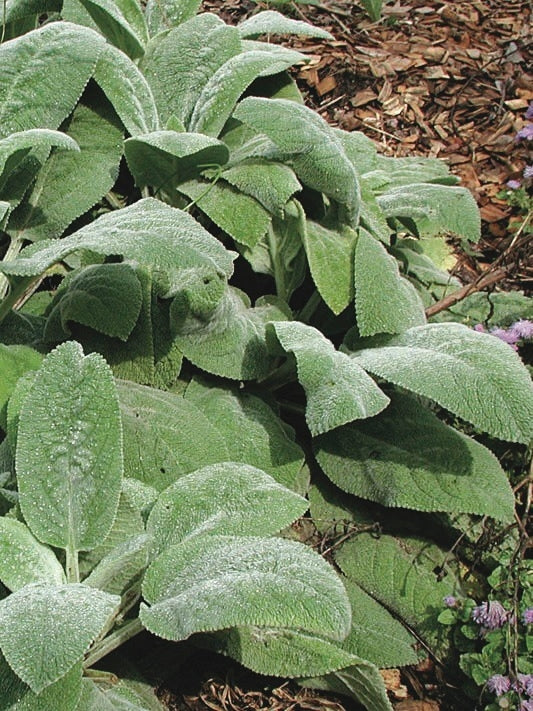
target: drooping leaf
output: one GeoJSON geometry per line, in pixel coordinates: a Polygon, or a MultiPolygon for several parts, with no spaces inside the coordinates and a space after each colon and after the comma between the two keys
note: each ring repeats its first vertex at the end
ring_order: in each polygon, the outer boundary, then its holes
{"type": "Polygon", "coordinates": [[[24,523],[7,517],[0,517],[0,580],[9,590],[15,591],[31,583],[42,582],[53,584],[61,584],[65,582],[65,575],[62,567],[51,549],[38,541],[24,523]]]}
{"type": "Polygon", "coordinates": [[[195,378],[190,383],[185,393],[185,399],[194,403],[216,428],[226,443],[229,461],[242,462],[264,471],[281,484],[300,493],[305,493],[305,485],[301,480],[301,472],[304,461],[303,452],[294,440],[294,433],[274,412],[264,401],[254,395],[235,388],[230,389],[215,386],[211,383],[204,383],[195,378]]]}
{"type": "Polygon", "coordinates": [[[37,694],[64,676],[82,657],[120,603],[119,597],[78,584],[58,585],[35,583],[21,589],[0,601],[0,647],[12,670],[37,694]]]}
{"type": "Polygon", "coordinates": [[[360,228],[355,248],[354,262],[355,300],[358,330],[362,336],[370,336],[379,333],[400,333],[412,327],[422,325],[426,322],[423,303],[414,286],[400,274],[397,261],[387,253],[386,248],[364,228],[360,228]]]}
{"type": "Polygon", "coordinates": [[[147,26],[142,27],[144,20],[141,10],[134,0],[121,0],[117,2],[110,0],[79,0],[107,40],[133,59],[141,57],[144,53],[145,44],[147,40],[147,26]]]}
{"type": "Polygon", "coordinates": [[[6,4],[0,8],[0,25],[12,23],[32,17],[36,17],[46,13],[58,12],[61,8],[61,0],[6,0],[6,4]],[[5,17],[4,14],[4,7],[5,9],[5,17]]]}
{"type": "Polygon", "coordinates": [[[161,493],[151,512],[147,522],[147,531],[154,537],[160,550],[188,539],[190,545],[196,545],[190,539],[195,536],[207,534],[232,535],[258,535],[265,536],[277,533],[303,515],[308,507],[307,500],[283,487],[261,470],[242,463],[225,462],[204,467],[181,478],[161,493]]]}
{"type": "Polygon", "coordinates": [[[151,550],[151,538],[144,533],[130,538],[119,544],[103,557],[91,572],[83,581],[84,585],[118,595],[124,594],[132,583],[138,578],[149,562],[151,550]]]}
{"type": "Polygon", "coordinates": [[[185,195],[217,225],[239,243],[252,248],[267,232],[272,217],[256,199],[234,188],[229,184],[220,179],[218,182],[196,181],[185,182],[179,186],[179,191],[185,195]]]}
{"type": "Polygon", "coordinates": [[[77,711],[163,711],[164,707],[159,702],[154,693],[147,694],[138,692],[138,685],[133,686],[131,681],[126,679],[117,680],[111,687],[107,685],[99,686],[90,678],[84,678],[82,682],[82,693],[77,711]]]}
{"type": "Polygon", "coordinates": [[[111,45],[107,45],[98,59],[94,73],[94,79],[102,89],[131,136],[148,133],[159,130],[159,123],[157,109],[152,92],[146,80],[137,67],[127,55],[117,48],[111,45]]]}
{"type": "Polygon", "coordinates": [[[229,277],[233,268],[232,264],[235,254],[227,250],[189,215],[152,198],[145,198],[128,207],[103,215],[85,227],[59,241],[44,241],[25,248],[16,260],[0,263],[0,269],[3,273],[23,276],[38,276],[55,263],[78,250],[89,250],[105,256],[118,255],[134,260],[147,267],[155,268],[164,288],[169,289],[173,280],[181,270],[206,264],[214,266],[229,277]]]}
{"type": "Polygon", "coordinates": [[[11,233],[16,234],[17,238],[33,241],[59,237],[73,221],[92,207],[111,189],[118,175],[123,146],[122,129],[112,108],[99,97],[94,97],[93,105],[78,104],[65,128],[69,136],[76,141],[80,148],[78,152],[54,151],[39,172],[35,184],[13,215],[9,225],[11,233]],[[101,99],[96,107],[96,98],[101,99]]]}
{"type": "Polygon", "coordinates": [[[432,184],[419,183],[391,189],[376,198],[378,203],[388,218],[409,219],[416,227],[416,234],[423,236],[429,236],[441,233],[451,233],[476,243],[480,237],[481,221],[478,207],[471,193],[466,188],[432,184]]]}
{"type": "Polygon", "coordinates": [[[3,375],[0,379],[0,425],[4,430],[6,426],[6,409],[8,401],[18,381],[26,372],[37,370],[41,364],[42,360],[42,355],[30,347],[23,345],[5,345],[0,343],[0,371],[3,375]]]}
{"type": "Polygon", "coordinates": [[[195,17],[201,4],[201,0],[148,0],[145,11],[146,19],[149,28],[150,34],[153,37],[159,33],[177,26],[185,21],[195,17]]]}
{"type": "Polygon", "coordinates": [[[142,286],[131,265],[123,263],[92,265],[77,272],[69,281],[68,287],[51,306],[45,330],[45,339],[50,341],[62,340],[61,333],[70,334],[69,322],[75,322],[89,327],[108,336],[126,341],[134,328],[140,313],[142,304],[142,286]]]}
{"type": "Polygon", "coordinates": [[[365,660],[361,659],[350,667],[315,679],[304,679],[299,682],[304,686],[319,689],[323,689],[351,697],[364,706],[367,711],[392,711],[393,707],[389,701],[384,681],[377,667],[365,660]]]}
{"type": "Polygon", "coordinates": [[[241,52],[239,32],[236,28],[227,26],[216,15],[205,13],[192,18],[149,43],[140,66],[152,90],[163,126],[173,115],[188,129],[192,112],[200,94],[210,78],[228,59],[241,52]]]}
{"type": "Polygon", "coordinates": [[[212,536],[195,537],[194,545],[178,544],[169,548],[154,561],[146,573],[143,585],[143,595],[150,606],[141,604],[140,618],[147,629],[166,639],[181,640],[196,632],[218,630],[241,625],[293,628],[315,632],[336,640],[343,639],[349,631],[351,611],[342,583],[327,562],[306,546],[279,538],[212,536]]]}
{"type": "Polygon", "coordinates": [[[126,476],[138,479],[161,492],[180,477],[205,465],[228,460],[229,456],[223,437],[195,405],[178,395],[130,383],[117,383],[121,405],[124,434],[124,459],[126,476]]]}
{"type": "Polygon", "coordinates": [[[362,179],[376,194],[385,193],[391,188],[403,185],[407,186],[412,184],[429,183],[437,183],[443,185],[456,185],[460,178],[451,174],[448,165],[442,160],[434,158],[417,157],[388,157],[376,153],[374,166],[363,174],[362,179]]]}
{"type": "Polygon", "coordinates": [[[294,353],[297,363],[298,379],[304,388],[307,396],[306,420],[312,434],[316,435],[326,432],[350,421],[375,415],[386,407],[389,400],[368,375],[360,368],[353,369],[349,358],[335,350],[334,346],[316,329],[299,322],[273,323],[277,338],[285,351],[294,353]]]}
{"type": "Polygon", "coordinates": [[[224,126],[231,115],[238,99],[255,79],[265,73],[277,73],[285,70],[292,65],[306,59],[304,54],[280,47],[274,46],[275,50],[265,51],[253,50],[244,52],[236,55],[227,60],[212,76],[205,85],[195,104],[190,121],[190,130],[215,137],[219,136],[224,126]]]}
{"type": "Polygon", "coordinates": [[[513,442],[529,443],[533,433],[533,385],[527,371],[516,353],[506,344],[490,335],[476,332],[460,324],[447,323],[426,325],[410,329],[402,334],[390,337],[379,337],[353,345],[358,349],[352,356],[353,360],[367,370],[395,384],[431,399],[452,412],[492,435],[513,442]]]}
{"type": "Polygon", "coordinates": [[[386,506],[409,508],[416,510],[462,512],[489,516],[506,522],[513,521],[514,496],[506,475],[492,453],[482,445],[445,424],[412,397],[396,395],[387,409],[378,416],[361,423],[354,423],[323,436],[316,441],[318,462],[330,479],[343,490],[386,506]]]}
{"type": "Polygon", "coordinates": [[[100,355],[94,354],[85,357],[79,344],[69,341],[55,349],[44,360],[21,410],[18,431],[16,461],[21,509],[25,519],[34,534],[42,541],[57,547],[88,551],[104,540],[112,525],[118,505],[122,475],[122,440],[118,400],[110,368],[100,355]]]}
{"type": "Polygon", "coordinates": [[[282,218],[284,208],[291,197],[297,192],[301,190],[301,185],[290,167],[282,163],[268,161],[259,158],[239,163],[223,171],[222,178],[242,192],[256,199],[266,210],[282,218]]]}
{"type": "Polygon", "coordinates": [[[265,34],[275,34],[279,35],[294,34],[302,36],[315,37],[326,39],[333,39],[332,35],[328,32],[320,28],[313,26],[306,22],[291,19],[277,11],[267,10],[255,14],[241,22],[237,26],[242,37],[254,37],[265,34]]]}
{"type": "Polygon", "coordinates": [[[167,130],[136,136],[127,140],[125,144],[125,153],[128,164],[138,186],[143,187],[147,185],[153,186],[157,191],[168,190],[200,173],[206,166],[223,165],[227,162],[229,155],[228,149],[222,142],[199,133],[176,132],[167,130]]]}
{"type": "Polygon", "coordinates": [[[96,33],[86,28],[62,22],[54,22],[0,45],[0,64],[2,71],[0,78],[0,138],[13,133],[35,128],[47,128],[55,130],[71,112],[90,78],[104,45],[103,39],[96,33]]]}
{"type": "Polygon", "coordinates": [[[336,228],[329,228],[308,219],[303,235],[305,248],[313,280],[321,296],[333,312],[338,315],[350,304],[354,296],[353,256],[357,235],[355,231],[349,227],[340,225],[336,228]]]}
{"type": "Polygon", "coordinates": [[[307,107],[282,99],[269,99],[249,97],[239,103],[233,115],[237,119],[266,135],[282,150],[295,155],[293,162],[294,170],[303,183],[314,189],[324,193],[346,207],[348,219],[355,225],[358,220],[360,196],[358,177],[337,136],[324,119],[307,107]]]}
{"type": "Polygon", "coordinates": [[[15,674],[0,651],[0,688],[3,692],[0,696],[0,711],[59,711],[77,711],[81,689],[82,677],[81,663],[75,665],[61,678],[56,682],[46,687],[41,693],[37,694],[15,674]]]}
{"type": "Polygon", "coordinates": [[[186,358],[198,367],[210,373],[235,380],[246,380],[264,377],[273,366],[273,358],[268,351],[265,331],[267,323],[288,319],[288,307],[276,297],[260,297],[252,308],[245,293],[228,286],[215,308],[209,304],[210,312],[201,310],[204,305],[200,298],[203,294],[201,282],[195,276],[174,299],[171,308],[171,326],[178,346],[186,358]]]}

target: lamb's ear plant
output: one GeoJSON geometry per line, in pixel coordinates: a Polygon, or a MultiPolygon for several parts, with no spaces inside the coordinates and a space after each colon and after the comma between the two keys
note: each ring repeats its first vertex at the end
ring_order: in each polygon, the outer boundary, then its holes
{"type": "Polygon", "coordinates": [[[451,535],[482,515],[510,525],[515,499],[505,471],[476,433],[528,446],[532,435],[532,382],[517,353],[493,336],[469,329],[460,311],[446,313],[447,323],[427,322],[425,309],[458,285],[430,255],[445,252],[444,232],[472,242],[479,238],[479,215],[472,197],[438,160],[384,158],[366,136],[334,129],[306,106],[286,70],[305,56],[258,38],[287,33],[324,37],[324,32],[271,11],[259,12],[233,28],[212,14],[197,14],[199,2],[128,2],[67,0],[61,5],[7,1],[0,50],[0,280],[0,428],[0,579],[6,592],[0,603],[0,685],[10,691],[6,708],[29,711],[114,708],[126,699],[132,709],[154,709],[159,703],[144,686],[106,674],[107,655],[144,630],[177,643],[185,641],[226,654],[259,673],[295,678],[301,683],[354,696],[370,711],[391,710],[378,668],[414,664],[422,653],[445,659],[450,647],[437,622],[443,598],[460,588],[460,564],[444,549],[451,535]],[[303,527],[288,528],[309,509],[316,533],[333,541],[328,552],[342,575],[312,550],[293,539],[303,527]]]}

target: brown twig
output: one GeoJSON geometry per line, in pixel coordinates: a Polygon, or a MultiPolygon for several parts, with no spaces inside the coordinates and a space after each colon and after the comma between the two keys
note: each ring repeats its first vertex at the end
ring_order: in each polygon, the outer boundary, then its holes
{"type": "Polygon", "coordinates": [[[425,309],[425,313],[428,318],[440,312],[449,308],[473,293],[483,289],[502,280],[507,274],[506,269],[497,269],[483,274],[475,281],[448,295],[434,304],[425,309]]]}

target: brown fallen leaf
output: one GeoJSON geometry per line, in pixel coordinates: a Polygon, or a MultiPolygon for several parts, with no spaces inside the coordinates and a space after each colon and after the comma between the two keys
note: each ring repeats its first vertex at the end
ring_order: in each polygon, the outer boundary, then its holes
{"type": "Polygon", "coordinates": [[[395,711],[440,711],[440,705],[436,702],[432,700],[427,701],[423,700],[415,700],[407,699],[395,705],[395,711]]]}

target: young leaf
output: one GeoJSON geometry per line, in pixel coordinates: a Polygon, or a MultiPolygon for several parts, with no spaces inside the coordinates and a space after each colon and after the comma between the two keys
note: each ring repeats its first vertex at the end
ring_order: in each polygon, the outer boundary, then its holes
{"type": "Polygon", "coordinates": [[[320,28],[313,26],[306,22],[291,19],[276,11],[268,10],[259,12],[239,23],[237,27],[240,33],[241,37],[255,37],[265,34],[275,34],[279,35],[294,34],[302,36],[314,37],[333,40],[333,36],[328,32],[320,28]]]}
{"type": "Polygon", "coordinates": [[[256,199],[265,209],[279,217],[283,217],[283,210],[290,198],[297,192],[301,190],[301,185],[290,167],[282,163],[268,161],[260,158],[256,158],[235,165],[223,171],[221,177],[242,192],[256,199]]]}
{"type": "Polygon", "coordinates": [[[306,59],[304,54],[280,47],[275,47],[275,51],[261,51],[255,50],[244,52],[228,59],[212,76],[205,85],[196,103],[190,119],[190,130],[215,137],[219,136],[227,121],[231,115],[238,99],[255,79],[268,73],[277,73],[285,70],[292,65],[306,59]]]}
{"type": "Polygon", "coordinates": [[[120,4],[111,0],[79,0],[107,40],[133,59],[143,56],[147,37],[147,29],[145,25],[142,35],[139,31],[144,21],[140,9],[133,0],[121,0],[120,4]],[[127,14],[135,13],[133,18],[136,26],[132,25],[130,18],[125,17],[124,9],[127,14]]]}
{"type": "Polygon", "coordinates": [[[188,129],[191,114],[203,88],[211,76],[229,59],[242,51],[238,29],[225,25],[217,16],[207,13],[192,18],[149,43],[140,67],[152,90],[163,126],[173,115],[188,129]]]}
{"type": "Polygon", "coordinates": [[[201,0],[147,0],[145,11],[146,19],[150,33],[152,37],[164,31],[177,26],[186,21],[195,17],[201,5],[201,0]]]}
{"type": "Polygon", "coordinates": [[[265,331],[267,323],[288,319],[288,309],[285,303],[275,297],[260,297],[252,308],[245,293],[228,286],[218,304],[208,313],[199,310],[203,307],[201,283],[194,279],[173,300],[170,313],[171,325],[177,344],[183,355],[195,365],[209,373],[236,380],[248,380],[263,377],[271,370],[274,359],[268,352],[265,331]]]}
{"type": "Polygon", "coordinates": [[[106,45],[97,62],[93,77],[105,94],[131,136],[148,133],[159,130],[159,123],[157,109],[151,90],[146,80],[137,67],[127,55],[112,45],[106,45]]]}
{"type": "Polygon", "coordinates": [[[69,672],[56,682],[48,686],[40,693],[36,694],[16,675],[0,651],[0,688],[2,692],[0,699],[0,711],[59,711],[77,711],[80,696],[82,679],[82,663],[75,664],[69,672]]]}
{"type": "Polygon", "coordinates": [[[8,400],[13,392],[18,381],[26,372],[36,370],[40,367],[42,360],[42,355],[30,347],[22,345],[5,345],[0,342],[0,371],[2,374],[0,381],[0,425],[4,430],[6,427],[6,417],[8,400]]]}
{"type": "Polygon", "coordinates": [[[228,161],[229,151],[222,142],[199,133],[191,133],[171,131],[159,131],[128,139],[125,144],[125,153],[128,165],[139,187],[152,186],[158,191],[163,190],[169,191],[177,185],[199,174],[206,166],[223,165],[228,161]]]}
{"type": "Polygon", "coordinates": [[[64,676],[82,657],[119,605],[121,597],[98,591],[81,584],[51,585],[44,582],[26,586],[0,601],[0,647],[11,668],[37,694],[64,676]]]}
{"type": "Polygon", "coordinates": [[[459,323],[421,325],[397,336],[375,338],[371,341],[354,344],[358,350],[352,354],[352,359],[363,368],[395,384],[431,399],[452,412],[492,435],[508,441],[529,443],[533,434],[533,386],[528,373],[516,353],[506,344],[490,335],[476,332],[459,323]]]}
{"type": "Polygon", "coordinates": [[[344,150],[342,144],[324,119],[310,109],[287,100],[249,97],[239,103],[232,116],[238,120],[265,134],[282,150],[295,155],[293,162],[294,170],[303,183],[316,190],[324,193],[346,207],[349,219],[355,226],[358,220],[360,196],[358,177],[344,150]]]}
{"type": "Polygon", "coordinates": [[[417,235],[429,236],[445,232],[451,233],[476,243],[480,237],[481,221],[478,207],[471,193],[465,188],[423,183],[412,183],[407,186],[403,186],[391,189],[377,197],[378,204],[388,218],[408,219],[414,223],[417,235]]]}
{"type": "Polygon", "coordinates": [[[33,241],[59,237],[73,221],[92,207],[111,189],[118,175],[123,146],[122,129],[112,108],[102,97],[95,96],[92,105],[78,104],[64,129],[79,145],[80,151],[67,153],[54,151],[37,175],[37,179],[32,189],[13,215],[9,227],[12,234],[16,234],[17,238],[33,241]]]}
{"type": "Polygon", "coordinates": [[[195,405],[176,394],[146,387],[128,382],[118,382],[118,389],[121,405],[124,433],[124,458],[126,475],[137,479],[161,491],[166,488],[180,477],[205,465],[228,460],[229,456],[223,437],[195,405]]]}
{"type": "Polygon", "coordinates": [[[334,346],[317,330],[302,323],[294,322],[272,324],[277,337],[284,351],[295,353],[298,370],[298,379],[304,388],[307,396],[306,421],[313,436],[326,432],[350,421],[373,416],[385,408],[390,401],[370,377],[360,368],[353,368],[349,358],[335,350],[334,346]]]}
{"type": "Polygon", "coordinates": [[[265,536],[276,533],[288,526],[305,513],[308,507],[307,500],[283,487],[261,470],[242,463],[224,462],[202,468],[183,477],[161,493],[151,512],[147,522],[147,531],[152,534],[160,550],[189,539],[189,545],[194,545],[190,538],[200,534],[241,535],[258,535],[265,536]]]}
{"type": "Polygon", "coordinates": [[[20,504],[25,519],[34,534],[43,542],[74,551],[91,549],[105,539],[112,525],[118,505],[122,475],[122,440],[118,398],[110,369],[101,356],[94,354],[85,357],[79,344],[69,341],[55,349],[44,360],[20,413],[16,457],[20,504]]]}
{"type": "Polygon", "coordinates": [[[98,57],[104,47],[104,41],[98,34],[86,28],[62,22],[53,22],[13,40],[0,45],[0,64],[2,71],[0,78],[0,138],[16,132],[37,128],[57,129],[64,119],[70,114],[92,74],[98,57]]]}
{"type": "Polygon", "coordinates": [[[217,387],[210,383],[203,383],[194,378],[186,389],[185,399],[194,403],[210,421],[224,439],[228,453],[228,461],[242,462],[262,470],[271,476],[280,484],[303,494],[306,486],[301,482],[301,472],[304,461],[303,451],[294,440],[294,433],[273,411],[264,401],[252,394],[236,389],[217,387]]]}
{"type": "Polygon", "coordinates": [[[386,248],[364,228],[360,228],[355,248],[354,264],[355,300],[358,330],[362,336],[370,336],[379,333],[400,333],[412,327],[422,325],[426,322],[423,303],[414,286],[400,274],[397,261],[387,253],[386,248]]]}
{"type": "Polygon", "coordinates": [[[375,418],[337,430],[322,437],[317,442],[317,460],[329,478],[344,491],[386,506],[409,508],[416,510],[462,512],[488,516],[507,522],[513,520],[514,496],[506,475],[490,451],[474,440],[446,425],[411,396],[397,394],[388,409],[375,418]]]}
{"type": "Polygon", "coordinates": [[[327,690],[354,698],[358,703],[362,704],[367,711],[392,711],[393,707],[389,701],[384,681],[377,667],[364,659],[360,659],[356,663],[349,667],[320,678],[300,680],[301,686],[327,690]]]}
{"type": "Polygon", "coordinates": [[[61,584],[66,582],[63,569],[52,550],[38,541],[24,523],[11,518],[0,517],[0,580],[7,588],[13,592],[31,583],[42,582],[52,584],[61,584]]]}
{"type": "Polygon", "coordinates": [[[335,640],[342,640],[350,629],[351,611],[342,583],[328,563],[309,548],[301,544],[279,538],[238,537],[208,535],[195,537],[194,542],[173,545],[158,557],[147,571],[143,585],[143,595],[150,606],[141,604],[140,619],[148,630],[166,639],[181,640],[196,632],[214,631],[241,625],[293,628],[315,632],[335,640]]]}
{"type": "Polygon", "coordinates": [[[336,228],[327,227],[307,219],[305,230],[303,234],[305,249],[312,277],[321,296],[332,311],[338,316],[350,303],[354,296],[353,279],[353,256],[357,235],[355,231],[349,227],[340,225],[336,228]]]}

